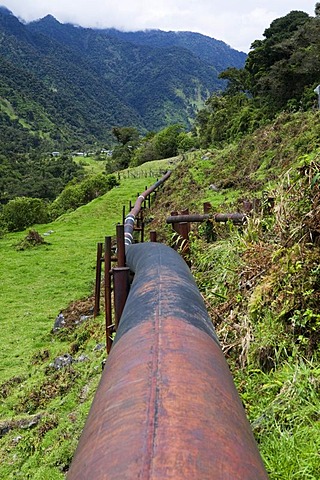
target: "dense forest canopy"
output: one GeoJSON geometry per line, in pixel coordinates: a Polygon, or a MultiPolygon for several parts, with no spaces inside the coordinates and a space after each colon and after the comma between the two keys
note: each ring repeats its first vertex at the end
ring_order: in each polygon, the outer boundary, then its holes
{"type": "Polygon", "coordinates": [[[240,69],[232,67],[219,74],[221,78],[228,80],[228,86],[222,94],[214,94],[208,99],[206,108],[199,113],[197,120],[203,145],[218,144],[252,131],[258,126],[271,119],[282,110],[295,111],[316,108],[317,101],[314,89],[320,82],[320,28],[319,3],[315,9],[315,17],[311,17],[306,13],[299,11],[293,11],[281,18],[274,20],[264,33],[264,39],[253,42],[244,67],[240,69]]]}
{"type": "MultiPolygon", "coordinates": [[[[36,135],[40,143],[45,140],[50,143],[52,149],[72,148],[79,149],[112,141],[111,130],[112,126],[133,125],[141,132],[160,129],[177,122],[189,127],[197,111],[211,92],[222,88],[224,83],[217,75],[227,66],[243,66],[246,55],[233,49],[224,43],[202,35],[189,32],[136,32],[127,37],[114,30],[97,30],[62,24],[50,15],[25,25],[5,8],[0,8],[0,58],[2,67],[0,74],[0,110],[9,125],[16,120],[29,138],[36,135]],[[220,57],[225,58],[224,62],[218,62],[220,57]]],[[[7,143],[4,136],[3,146],[7,143]]]]}

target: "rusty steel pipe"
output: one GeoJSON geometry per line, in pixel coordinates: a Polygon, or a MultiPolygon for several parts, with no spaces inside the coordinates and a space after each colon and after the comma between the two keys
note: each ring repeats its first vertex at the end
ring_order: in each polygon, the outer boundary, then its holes
{"type": "Polygon", "coordinates": [[[247,217],[245,214],[237,213],[227,213],[221,214],[223,213],[218,213],[213,215],[213,219],[217,222],[226,222],[230,220],[231,221],[236,224],[243,224],[247,221],[247,217]]]}
{"type": "Polygon", "coordinates": [[[205,214],[190,214],[186,215],[172,215],[166,218],[166,223],[169,224],[174,224],[184,222],[194,222],[199,223],[203,221],[208,220],[213,217],[211,216],[213,215],[205,214]]]}
{"type": "Polygon", "coordinates": [[[149,235],[150,237],[150,242],[157,242],[157,232],[155,231],[150,231],[149,235]]]}
{"type": "Polygon", "coordinates": [[[174,224],[183,222],[198,223],[211,219],[217,222],[224,222],[231,221],[237,224],[242,224],[246,222],[247,218],[246,214],[236,213],[230,213],[222,214],[218,213],[216,214],[204,214],[172,215],[167,217],[166,222],[168,224],[174,224]]]}
{"type": "Polygon", "coordinates": [[[171,171],[168,171],[164,176],[141,194],[138,194],[138,197],[133,207],[130,211],[126,218],[124,223],[124,227],[125,245],[131,245],[133,241],[133,235],[135,218],[138,214],[140,210],[142,205],[152,192],[155,192],[157,188],[161,185],[168,179],[171,174],[171,171]]]}
{"type": "Polygon", "coordinates": [[[117,266],[120,267],[125,267],[125,244],[124,229],[124,225],[119,224],[116,226],[117,246],[117,266]]]}
{"type": "Polygon", "coordinates": [[[107,353],[109,353],[111,349],[112,345],[112,338],[111,336],[112,332],[112,301],[111,272],[112,250],[112,240],[110,236],[105,237],[104,258],[104,280],[105,308],[105,315],[106,337],[106,345],[107,353]]]}
{"type": "Polygon", "coordinates": [[[95,318],[99,315],[100,311],[100,306],[101,284],[101,274],[102,268],[101,270],[102,257],[103,245],[100,241],[97,245],[96,269],[95,290],[94,299],[95,297],[94,304],[94,318],[95,318]]]}
{"type": "Polygon", "coordinates": [[[124,307],[129,293],[130,287],[130,281],[129,274],[130,276],[130,271],[129,267],[117,267],[113,269],[114,300],[115,325],[115,329],[117,330],[124,307]]]}
{"type": "Polygon", "coordinates": [[[264,480],[268,478],[240,399],[200,293],[185,262],[175,251],[161,244],[148,243],[129,246],[127,250],[127,263],[135,275],[121,319],[113,347],[108,358],[83,432],[67,477],[71,480],[264,480]]]}

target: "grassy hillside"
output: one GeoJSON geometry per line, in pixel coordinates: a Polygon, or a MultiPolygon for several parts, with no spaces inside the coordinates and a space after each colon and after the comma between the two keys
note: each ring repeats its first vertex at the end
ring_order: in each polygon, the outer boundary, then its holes
{"type": "Polygon", "coordinates": [[[34,228],[41,234],[52,232],[45,239],[45,243],[36,248],[21,251],[16,247],[28,232],[21,232],[5,236],[0,243],[2,261],[0,279],[2,286],[0,295],[1,317],[7,327],[0,332],[0,342],[3,347],[0,354],[1,375],[0,380],[6,379],[23,371],[26,353],[30,348],[34,351],[45,346],[47,339],[41,337],[53,327],[54,319],[61,309],[65,308],[70,302],[89,295],[93,287],[95,262],[95,247],[97,242],[103,241],[105,236],[115,234],[115,226],[122,218],[122,205],[128,206],[129,200],[135,200],[137,193],[145,189],[146,183],[152,184],[157,178],[126,178],[120,185],[103,196],[69,214],[64,215],[54,222],[47,225],[35,225],[34,228]],[[9,354],[14,350],[14,361],[9,354]],[[34,333],[35,329],[37,333],[36,339],[34,333]],[[24,341],[20,342],[23,335],[24,341]],[[30,335],[26,339],[25,334],[30,335]]]}
{"type": "MultiPolygon", "coordinates": [[[[201,213],[203,201],[211,201],[214,212],[244,211],[244,201],[255,202],[257,209],[249,214],[247,226],[219,225],[212,222],[193,228],[190,246],[191,269],[207,304],[269,473],[271,480],[319,479],[320,461],[319,401],[320,383],[319,351],[320,303],[319,235],[320,205],[319,181],[320,175],[319,112],[284,114],[272,123],[226,148],[188,153],[177,165],[153,208],[150,228],[158,230],[160,237],[170,243],[172,232],[165,224],[165,217],[173,210],[189,208],[191,212],[201,213]]],[[[114,231],[114,226],[121,216],[121,206],[153,179],[121,179],[121,185],[104,196],[49,225],[35,226],[40,232],[55,231],[45,239],[50,243],[32,250],[16,251],[14,246],[26,232],[7,236],[0,240],[1,256],[6,259],[2,266],[1,280],[4,284],[1,343],[6,354],[0,361],[7,369],[1,373],[2,389],[0,433],[0,478],[62,479],[69,465],[99,378],[104,351],[96,347],[104,342],[103,319],[89,320],[74,329],[66,329],[57,334],[50,333],[55,316],[72,302],[90,296],[94,277],[95,243],[114,231]],[[70,354],[74,361],[69,366],[56,370],[52,365],[56,356],[70,354]]],[[[88,311],[93,304],[88,299],[81,304],[77,302],[68,311],[68,315],[88,311]]]]}

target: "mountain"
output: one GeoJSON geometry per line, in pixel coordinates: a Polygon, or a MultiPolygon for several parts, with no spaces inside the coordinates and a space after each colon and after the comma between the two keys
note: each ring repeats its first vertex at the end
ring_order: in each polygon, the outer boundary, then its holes
{"type": "Polygon", "coordinates": [[[233,49],[222,41],[197,33],[182,31],[172,31],[166,32],[159,30],[149,30],[133,32],[125,32],[114,29],[106,29],[102,30],[107,34],[130,42],[137,45],[146,45],[161,48],[166,48],[174,46],[187,49],[203,61],[214,66],[219,73],[231,66],[238,68],[242,68],[246,58],[246,54],[233,49]]]}
{"type": "Polygon", "coordinates": [[[0,154],[12,149],[25,152],[26,145],[41,144],[49,148],[73,148],[110,142],[112,125],[133,125],[141,131],[158,130],[172,123],[180,123],[190,126],[197,110],[214,90],[224,89],[224,82],[218,78],[219,72],[230,66],[241,67],[247,55],[232,49],[224,43],[199,34],[188,32],[164,32],[160,31],[134,32],[121,32],[113,29],[99,30],[84,28],[59,22],[50,15],[29,24],[23,23],[3,6],[0,10],[0,122],[2,141],[0,154]],[[13,145],[14,130],[22,140],[13,145]]]}

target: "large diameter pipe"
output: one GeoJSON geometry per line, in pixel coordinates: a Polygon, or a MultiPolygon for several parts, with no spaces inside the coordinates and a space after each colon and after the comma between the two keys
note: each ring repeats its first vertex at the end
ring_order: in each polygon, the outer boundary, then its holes
{"type": "Polygon", "coordinates": [[[69,480],[264,480],[268,478],[242,405],[203,301],[185,261],[175,251],[161,244],[150,243],[133,245],[127,248],[127,262],[135,277],[121,318],[114,345],[109,356],[83,432],[68,475],[69,480]]]}

